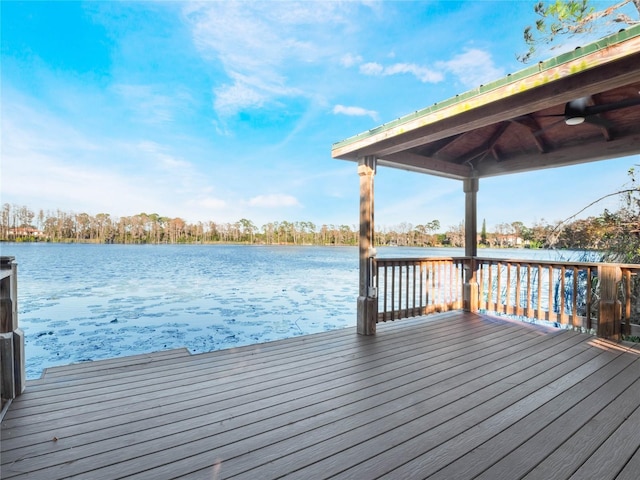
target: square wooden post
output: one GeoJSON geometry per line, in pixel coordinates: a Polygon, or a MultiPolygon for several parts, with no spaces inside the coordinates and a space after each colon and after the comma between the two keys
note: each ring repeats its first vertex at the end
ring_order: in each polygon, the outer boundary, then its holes
{"type": "Polygon", "coordinates": [[[465,256],[468,257],[465,263],[465,276],[463,290],[463,307],[465,311],[474,312],[478,311],[479,292],[478,289],[476,256],[477,258],[477,193],[479,189],[479,181],[476,177],[463,180],[463,188],[465,195],[465,256]]]}
{"type": "Polygon", "coordinates": [[[617,296],[619,283],[622,278],[622,272],[619,266],[611,265],[599,265],[598,270],[600,297],[597,330],[597,335],[602,338],[617,341],[622,340],[621,331],[622,305],[617,296]]]}
{"type": "Polygon", "coordinates": [[[360,206],[359,255],[359,294],[357,302],[357,332],[362,335],[374,335],[376,331],[377,311],[377,292],[372,288],[375,271],[375,261],[373,261],[374,229],[374,196],[373,189],[376,166],[376,158],[372,156],[366,156],[358,160],[358,173],[360,180],[360,206]]]}

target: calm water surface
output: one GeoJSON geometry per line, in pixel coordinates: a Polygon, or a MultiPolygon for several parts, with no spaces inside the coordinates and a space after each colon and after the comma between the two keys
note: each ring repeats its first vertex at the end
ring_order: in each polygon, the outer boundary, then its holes
{"type": "MultiPolygon", "coordinates": [[[[184,347],[196,353],[262,342],[334,329],[355,326],[358,277],[358,255],[356,247],[294,247],[203,245],[98,245],[73,244],[0,244],[1,255],[15,255],[19,274],[19,322],[26,334],[27,378],[39,378],[44,367],[184,347]]],[[[416,256],[449,256],[464,255],[460,249],[380,248],[379,257],[416,256]]],[[[558,252],[518,250],[482,250],[479,255],[493,257],[560,259],[558,252]]]]}

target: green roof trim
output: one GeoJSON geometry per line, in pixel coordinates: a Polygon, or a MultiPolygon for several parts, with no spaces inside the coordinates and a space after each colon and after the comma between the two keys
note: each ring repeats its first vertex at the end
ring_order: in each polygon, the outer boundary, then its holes
{"type": "Polygon", "coordinates": [[[360,140],[380,133],[409,121],[422,117],[452,105],[466,101],[479,95],[504,86],[575,60],[629,39],[640,36],[640,24],[628,28],[584,46],[578,47],[572,51],[567,52],[516,72],[507,76],[445,100],[403,116],[374,128],[333,144],[333,148],[343,147],[360,140]]]}

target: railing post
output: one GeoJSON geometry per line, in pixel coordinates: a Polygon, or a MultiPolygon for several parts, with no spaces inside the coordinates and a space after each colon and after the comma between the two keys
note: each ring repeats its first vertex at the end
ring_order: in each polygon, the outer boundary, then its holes
{"type": "Polygon", "coordinates": [[[376,156],[365,156],[359,160],[358,173],[360,180],[360,220],[359,243],[359,294],[357,302],[357,333],[364,335],[372,335],[376,334],[377,306],[378,301],[373,281],[375,274],[375,261],[372,260],[373,255],[374,223],[374,199],[373,188],[376,165],[376,156]]]}
{"type": "Polygon", "coordinates": [[[0,374],[1,378],[0,385],[1,391],[0,395],[3,401],[13,399],[24,391],[25,383],[24,332],[18,327],[17,304],[17,265],[14,257],[2,256],[0,260],[0,374]]]}
{"type": "Polygon", "coordinates": [[[475,257],[466,258],[464,265],[464,276],[465,278],[463,288],[463,310],[469,312],[477,312],[479,308],[478,304],[479,298],[479,291],[477,279],[477,262],[475,257]]]}
{"type": "Polygon", "coordinates": [[[597,333],[599,337],[616,341],[621,341],[621,329],[622,307],[621,303],[617,297],[618,285],[622,278],[622,272],[620,267],[613,265],[599,265],[598,271],[600,295],[599,310],[597,333]]]}

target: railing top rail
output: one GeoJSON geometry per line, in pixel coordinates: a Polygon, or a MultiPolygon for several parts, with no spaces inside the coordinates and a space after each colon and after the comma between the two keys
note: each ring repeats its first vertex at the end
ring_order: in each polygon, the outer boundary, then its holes
{"type": "MultiPolygon", "coordinates": [[[[569,261],[554,260],[532,259],[512,258],[478,257],[474,257],[477,262],[489,262],[512,263],[560,266],[574,266],[580,268],[604,266],[616,266],[625,269],[640,271],[640,264],[629,264],[606,262],[591,262],[569,261]]],[[[439,257],[378,257],[377,262],[407,262],[430,261],[463,261],[471,259],[471,257],[465,256],[439,257]]]]}
{"type": "Polygon", "coordinates": [[[387,257],[377,257],[377,262],[405,262],[409,261],[413,262],[422,261],[455,261],[466,260],[472,257],[395,257],[391,258],[387,257]]]}
{"type": "Polygon", "coordinates": [[[568,261],[549,260],[531,259],[514,259],[502,258],[480,257],[476,257],[476,261],[485,261],[508,263],[517,263],[549,265],[585,267],[612,266],[616,266],[621,268],[635,270],[640,270],[640,264],[627,264],[607,262],[590,262],[568,261]]]}

